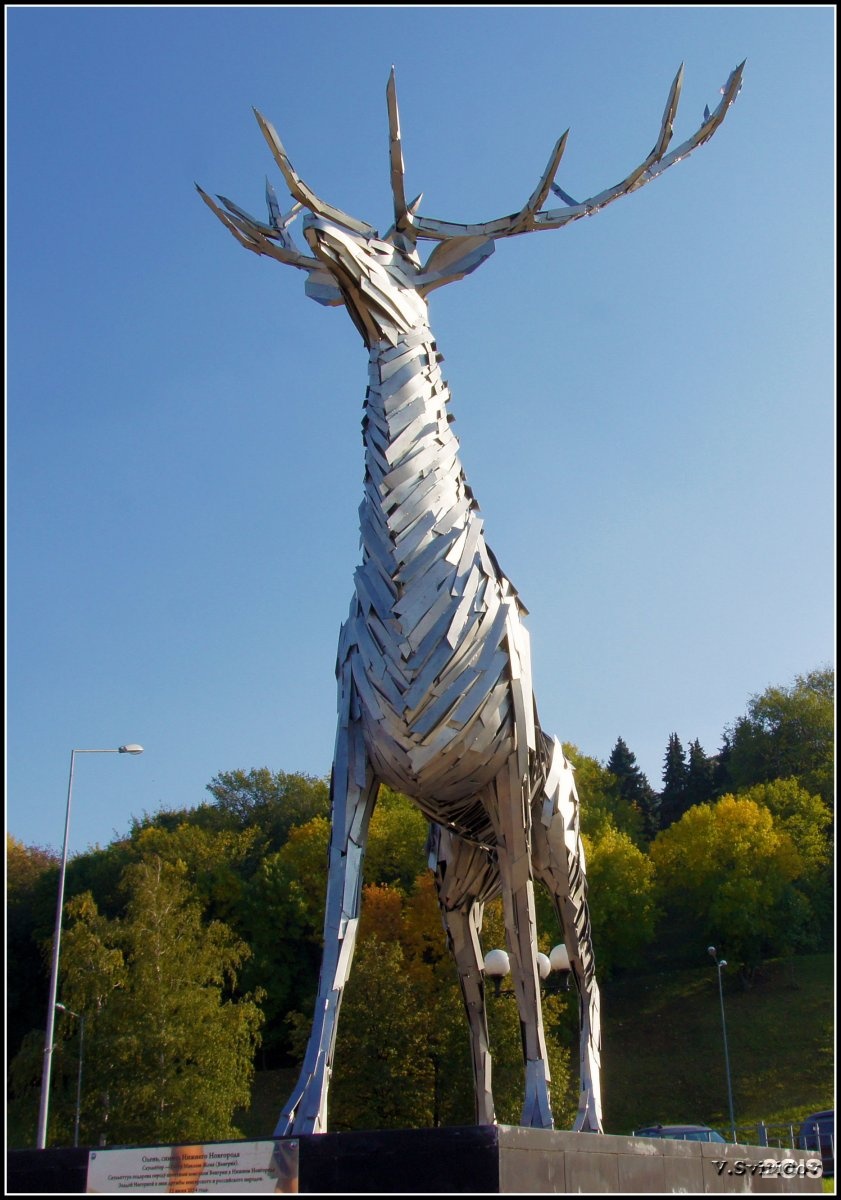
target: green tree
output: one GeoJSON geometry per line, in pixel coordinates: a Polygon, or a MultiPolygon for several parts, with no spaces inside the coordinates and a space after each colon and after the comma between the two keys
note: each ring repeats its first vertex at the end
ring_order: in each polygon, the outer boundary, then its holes
{"type": "MultiPolygon", "coordinates": [[[[266,1020],[261,1058],[262,1064],[286,1063],[295,1043],[294,1027],[290,1038],[289,1013],[309,1014],[315,997],[321,955],[330,822],[319,815],[300,826],[290,828],[286,842],[277,853],[267,855],[243,890],[241,929],[254,953],[244,972],[243,985],[264,987],[266,1020]]],[[[365,880],[410,891],[419,872],[424,868],[428,822],[405,796],[383,787],[371,819],[363,871],[365,880]]],[[[309,1019],[301,1015],[298,1020],[307,1024],[309,1019]]]]}
{"type": "Polygon", "coordinates": [[[266,767],[245,772],[241,770],[223,772],[216,776],[207,787],[219,812],[236,828],[242,829],[256,825],[266,837],[269,850],[277,850],[285,843],[292,828],[306,824],[315,817],[328,818],[330,813],[329,788],[326,780],[302,774],[273,772],[266,767]]]}
{"type": "Polygon", "coordinates": [[[732,790],[739,792],[753,785],[779,779],[794,778],[810,794],[821,796],[827,805],[833,804],[834,784],[834,671],[830,668],[822,668],[796,678],[790,687],[770,687],[750,700],[747,713],[725,732],[730,744],[729,771],[732,790]]]}
{"type": "Polygon", "coordinates": [[[186,878],[186,868],[154,855],[127,868],[123,877],[128,902],[123,920],[108,920],[100,915],[90,894],[78,898],[69,906],[71,922],[62,946],[63,977],[60,991],[66,1005],[86,1016],[86,1050],[82,1140],[95,1144],[103,1133],[109,1142],[165,1142],[217,1140],[241,1135],[231,1122],[234,1109],[249,1104],[254,1052],[262,1019],[256,995],[233,1000],[231,994],[249,948],[219,921],[203,922],[201,906],[186,878]]]}
{"type": "Polygon", "coordinates": [[[564,755],[575,769],[576,788],[580,799],[580,818],[582,831],[592,838],[597,838],[610,826],[627,834],[636,845],[642,845],[644,838],[643,818],[640,809],[622,796],[618,777],[612,773],[595,758],[582,754],[576,746],[570,743],[563,743],[564,755]]]}
{"type": "Polygon", "coordinates": [[[101,912],[108,917],[115,917],[121,914],[125,905],[125,894],[121,885],[124,869],[140,857],[131,837],[117,839],[105,846],[95,846],[71,857],[67,863],[65,899],[68,900],[87,891],[92,893],[101,912]]]}
{"type": "Polygon", "coordinates": [[[584,835],[592,929],[598,977],[603,981],[616,970],[638,966],[654,938],[657,914],[654,896],[654,867],[649,857],[638,848],[627,835],[608,826],[598,839],[593,840],[584,835]]]}
{"type": "Polygon", "coordinates": [[[327,872],[327,855],[330,827],[326,817],[315,817],[304,825],[291,829],[288,839],[280,850],[267,856],[244,887],[241,908],[241,929],[251,948],[252,955],[243,972],[243,987],[265,989],[264,1009],[266,1018],[261,1061],[266,1066],[285,1062],[290,1049],[287,1016],[290,1012],[309,1012],[315,997],[321,953],[327,872]]]}
{"type": "Polygon", "coordinates": [[[764,806],[773,815],[775,826],[790,836],[801,858],[802,870],[797,881],[797,887],[809,900],[816,925],[814,943],[830,945],[834,927],[834,890],[832,828],[832,814],[820,796],[812,796],[792,778],[757,785],[740,794],[741,798],[753,801],[764,806]]]}
{"type": "Polygon", "coordinates": [[[702,803],[706,803],[712,800],[715,794],[715,773],[716,765],[715,761],[706,755],[698,739],[690,743],[688,754],[686,789],[687,793],[686,808],[702,803]]]}
{"type": "Polygon", "coordinates": [[[135,830],[132,841],[135,854],[142,859],[157,855],[165,862],[184,865],[192,885],[196,888],[207,915],[235,925],[239,925],[243,892],[247,878],[253,873],[263,856],[259,853],[260,831],[254,826],[241,830],[214,830],[185,821],[173,829],[152,825],[135,830]]]}
{"type": "Polygon", "coordinates": [[[672,733],[669,737],[662,778],[663,786],[660,796],[660,826],[663,830],[680,818],[689,806],[688,783],[688,767],[684,750],[677,733],[672,733]]]}
{"type": "Polygon", "coordinates": [[[663,906],[679,924],[684,940],[721,947],[727,958],[741,963],[747,979],[766,953],[786,951],[802,934],[808,903],[793,885],[803,871],[803,862],[790,835],[777,827],[768,808],[750,799],[727,795],[714,804],[695,806],[654,840],[649,853],[655,865],[658,895],[663,906]]]}
{"type": "Polygon", "coordinates": [[[7,980],[7,1056],[9,1060],[19,1051],[23,1039],[34,1024],[45,1025],[48,994],[48,977],[40,944],[54,926],[57,891],[59,858],[53,851],[47,848],[28,846],[7,834],[6,878],[7,892],[6,922],[7,980]]]}
{"type": "Polygon", "coordinates": [[[774,818],[775,826],[790,835],[802,859],[806,875],[819,874],[832,865],[832,845],[830,835],[833,815],[819,796],[811,795],[793,779],[778,779],[766,784],[757,785],[740,794],[740,798],[753,801],[767,808],[774,818]]]}
{"type": "Polygon", "coordinates": [[[406,977],[419,1009],[426,1017],[426,1044],[427,1074],[433,1126],[472,1124],[474,1117],[474,1099],[468,1028],[456,968],[446,941],[433,875],[427,868],[419,874],[411,893],[403,898],[400,938],[406,960],[406,977]]]}
{"type": "Polygon", "coordinates": [[[642,814],[645,836],[650,839],[656,835],[660,823],[659,810],[659,799],[651,787],[647,778],[638,765],[635,756],[621,737],[618,737],[607,764],[607,770],[617,777],[621,796],[625,801],[639,810],[642,814]]]}
{"type": "MultiPolygon", "coordinates": [[[[431,873],[425,870],[408,896],[401,888],[382,884],[364,885],[356,954],[342,1004],[330,1102],[330,1128],[351,1129],[471,1124],[473,1117],[473,1097],[468,1034],[455,968],[447,950],[431,873]]],[[[300,1060],[303,1056],[311,1026],[309,1013],[290,1013],[291,1041],[300,1060]]]]}
{"type": "MultiPolygon", "coordinates": [[[[417,903],[399,888],[385,884],[368,884],[363,887],[361,915],[353,967],[342,1004],[330,1100],[330,1126],[336,1130],[411,1127],[470,1122],[469,1108],[454,1121],[449,1119],[453,1100],[463,1093],[462,1080],[455,1079],[443,1064],[450,1054],[450,1034],[460,1006],[451,974],[444,982],[450,1002],[441,1009],[441,976],[436,977],[443,947],[443,931],[439,919],[437,934],[428,927],[431,874],[418,878],[417,903]],[[410,919],[405,920],[404,905],[411,906],[410,919]]],[[[297,1056],[302,1058],[310,1029],[310,1017],[295,1012],[290,1019],[297,1056]]]]}
{"type": "MultiPolygon", "coordinates": [[[[447,948],[431,873],[423,872],[407,896],[400,888],[374,884],[365,885],[357,951],[342,1005],[330,1106],[331,1127],[339,1129],[472,1124],[474,1101],[469,1032],[455,966],[447,948]]],[[[518,1007],[507,987],[499,997],[489,988],[487,1011],[493,1061],[494,1096],[499,1120],[518,1124],[523,1102],[524,1072],[518,1007]]],[[[543,1009],[556,1122],[572,1121],[577,1093],[570,1069],[572,1040],[577,1041],[577,1008],[573,994],[555,989],[545,990],[543,1009]]],[[[505,942],[501,905],[498,900],[486,908],[482,940],[485,950],[505,942]]],[[[293,1018],[298,1052],[303,1053],[310,1022],[300,1014],[293,1018]]],[[[546,938],[542,947],[548,952],[552,940],[546,938]]]]}
{"type": "Polygon", "coordinates": [[[370,933],[358,946],[342,1006],[331,1095],[331,1125],[335,1130],[422,1127],[433,1124],[431,1064],[427,1053],[425,1016],[408,982],[404,951],[399,942],[382,940],[370,933]]]}
{"type": "Polygon", "coordinates": [[[49,847],[27,846],[7,833],[6,877],[9,911],[26,907],[44,873],[51,871],[57,867],[59,862],[59,855],[49,847]]]}
{"type": "Polygon", "coordinates": [[[405,796],[382,786],[370,822],[363,871],[366,882],[398,886],[406,893],[410,892],[418,875],[426,866],[426,846],[429,830],[429,823],[414,803],[405,796]]]}
{"type": "MultiPolygon", "coordinates": [[[[44,1060],[45,1034],[41,1027],[30,1030],[23,1038],[17,1051],[10,1060],[7,1072],[7,1145],[11,1148],[30,1148],[36,1145],[38,1123],[40,1092],[44,1060]]],[[[69,1097],[70,1087],[69,1069],[64,1051],[63,1027],[57,1022],[55,1033],[51,1083],[51,1101],[49,1127],[50,1140],[53,1144],[72,1145],[72,1125],[62,1120],[60,1130],[56,1118],[67,1105],[61,1103],[60,1097],[69,1097]]]]}
{"type": "Polygon", "coordinates": [[[730,764],[732,749],[729,733],[726,729],[722,736],[722,743],[712,761],[713,792],[710,799],[719,798],[733,790],[730,772],[730,764]]]}

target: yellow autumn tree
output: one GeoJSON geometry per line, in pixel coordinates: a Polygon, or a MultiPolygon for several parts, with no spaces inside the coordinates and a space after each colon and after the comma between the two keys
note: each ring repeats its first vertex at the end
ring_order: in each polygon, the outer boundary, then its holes
{"type": "Polygon", "coordinates": [[[778,826],[768,808],[747,797],[725,795],[716,803],[693,806],[680,820],[657,836],[650,849],[651,858],[655,866],[658,896],[665,910],[684,924],[687,936],[697,938],[699,944],[712,943],[750,972],[765,954],[787,950],[805,916],[806,900],[793,884],[803,872],[803,861],[790,835],[778,826]]]}
{"type": "Polygon", "coordinates": [[[604,981],[616,968],[632,967],[638,965],[654,937],[656,919],[654,866],[650,858],[637,847],[628,835],[608,823],[597,838],[591,839],[584,835],[591,920],[598,976],[604,981]]]}

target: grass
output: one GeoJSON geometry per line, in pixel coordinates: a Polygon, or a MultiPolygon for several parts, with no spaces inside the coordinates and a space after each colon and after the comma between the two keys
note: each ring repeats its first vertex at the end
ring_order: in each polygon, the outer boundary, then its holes
{"type": "MultiPolygon", "coordinates": [[[[705,968],[617,981],[605,988],[603,1007],[603,1086],[606,1126],[611,1132],[626,1133],[642,1124],[694,1122],[719,1126],[729,1124],[721,1013],[715,969],[705,968]]],[[[834,1106],[833,956],[815,955],[766,963],[750,988],[745,988],[736,976],[725,977],[724,999],[736,1124],[798,1122],[811,1112],[834,1106]]]]}

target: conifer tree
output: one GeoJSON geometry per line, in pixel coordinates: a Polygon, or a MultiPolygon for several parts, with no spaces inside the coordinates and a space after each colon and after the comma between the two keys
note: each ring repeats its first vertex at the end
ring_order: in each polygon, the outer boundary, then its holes
{"type": "Polygon", "coordinates": [[[660,825],[659,808],[659,798],[652,788],[647,778],[638,765],[635,756],[621,737],[618,737],[606,767],[618,779],[621,797],[629,803],[637,807],[643,816],[645,836],[650,839],[656,835],[660,825]]]}
{"type": "Polygon", "coordinates": [[[665,829],[678,820],[689,807],[688,794],[688,769],[685,754],[677,733],[672,733],[669,738],[664,764],[663,777],[663,787],[660,797],[660,828],[665,829]]]}
{"type": "Polygon", "coordinates": [[[692,807],[697,804],[709,802],[715,795],[715,773],[716,765],[715,760],[707,756],[700,744],[699,740],[695,739],[689,746],[687,774],[687,808],[692,807]]]}

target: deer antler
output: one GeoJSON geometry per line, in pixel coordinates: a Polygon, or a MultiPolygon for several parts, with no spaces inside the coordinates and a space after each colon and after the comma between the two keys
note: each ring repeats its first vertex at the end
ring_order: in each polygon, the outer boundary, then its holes
{"type": "Polygon", "coordinates": [[[258,110],[253,109],[255,116],[278,166],[294,199],[313,213],[339,223],[366,236],[371,235],[376,236],[377,231],[370,225],[351,216],[323,201],[301,180],[290,163],[283,145],[275,129],[262,115],[258,110]]]}
{"type": "Polygon", "coordinates": [[[267,184],[267,200],[273,223],[270,227],[252,217],[231,201],[222,196],[217,197],[229,212],[224,213],[199,185],[195,184],[199,195],[242,246],[258,254],[270,256],[281,262],[310,271],[321,268],[318,260],[297,250],[286,230],[286,226],[297,214],[301,206],[297,204],[286,218],[279,217],[280,211],[271,186],[267,184]],[[277,210],[278,218],[276,223],[272,200],[277,210]],[[276,240],[281,241],[280,245],[275,244],[276,240]]]}
{"type": "Polygon", "coordinates": [[[412,225],[412,215],[422,199],[422,194],[417,196],[410,205],[406,203],[404,180],[404,164],[396,92],[395,70],[392,66],[387,87],[387,95],[391,183],[394,202],[394,229],[403,235],[414,245],[417,235],[412,225]]]}
{"type": "Polygon", "coordinates": [[[389,145],[391,182],[394,204],[394,213],[395,227],[399,229],[405,226],[408,213],[405,195],[404,178],[404,167],[396,93],[395,70],[392,66],[387,87],[387,98],[389,129],[389,145]]]}
{"type": "Polygon", "coordinates": [[[304,207],[313,213],[337,221],[366,236],[376,234],[377,230],[323,201],[298,176],[287,157],[285,149],[274,128],[255,107],[254,114],[285,180],[295,203],[286,216],[282,214],[272,185],[266,180],[266,198],[271,224],[267,225],[253,217],[231,201],[221,195],[217,197],[228,212],[224,211],[196,184],[200,196],[241,245],[258,254],[266,255],[309,272],[321,272],[321,265],[317,259],[298,250],[288,232],[288,226],[304,207]]]}
{"type": "Polygon", "coordinates": [[[730,75],[722,91],[723,98],[712,114],[705,108],[704,121],[696,133],[669,155],[664,155],[671,139],[683,78],[683,63],[679,69],[670,90],[658,137],[654,147],[646,159],[620,183],[578,204],[570,203],[571,199],[555,185],[554,178],[565,148],[568,131],[558,141],[537,187],[523,208],[517,213],[488,222],[476,224],[456,224],[414,215],[410,208],[402,220],[414,229],[416,236],[441,241],[464,237],[501,238],[538,230],[559,228],[572,221],[599,211],[615,200],[645,185],[712,137],[724,120],[728,110],[740,91],[744,60],[730,75]],[[546,211],[540,210],[551,189],[568,203],[567,207],[546,211]]]}

